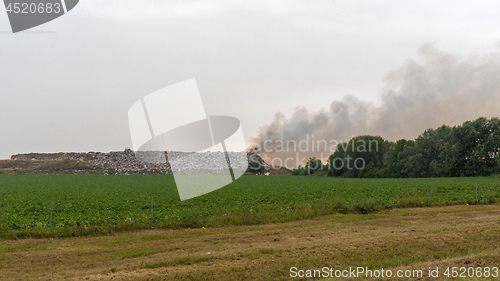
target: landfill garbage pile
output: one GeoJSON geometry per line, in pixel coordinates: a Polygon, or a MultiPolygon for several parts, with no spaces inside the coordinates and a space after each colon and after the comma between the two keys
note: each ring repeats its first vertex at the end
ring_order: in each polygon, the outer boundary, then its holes
{"type": "MultiPolygon", "coordinates": [[[[4,160],[4,166],[8,166],[16,174],[97,174],[129,175],[134,174],[167,174],[187,172],[191,170],[224,171],[230,168],[247,170],[249,161],[260,161],[265,168],[269,166],[256,154],[252,152],[183,152],[140,151],[136,153],[128,148],[123,151],[116,151],[107,153],[99,152],[81,152],[39,153],[17,154],[12,156],[10,160],[4,160]],[[170,163],[175,163],[173,170],[170,163]]],[[[2,165],[0,162],[0,170],[2,165]]]]}

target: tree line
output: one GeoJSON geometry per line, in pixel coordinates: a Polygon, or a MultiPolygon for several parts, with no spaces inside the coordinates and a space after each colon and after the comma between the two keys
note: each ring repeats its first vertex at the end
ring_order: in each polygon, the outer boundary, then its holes
{"type": "Polygon", "coordinates": [[[292,175],[326,174],[330,176],[355,178],[412,177],[448,177],[471,176],[486,176],[500,172],[500,118],[494,118],[488,119],[483,117],[472,121],[465,122],[461,125],[451,127],[444,125],[436,129],[428,129],[414,140],[407,140],[403,139],[393,142],[386,140],[379,136],[364,135],[355,137],[345,143],[338,144],[335,151],[328,159],[326,163],[316,158],[310,158],[305,166],[292,170],[292,175]]]}

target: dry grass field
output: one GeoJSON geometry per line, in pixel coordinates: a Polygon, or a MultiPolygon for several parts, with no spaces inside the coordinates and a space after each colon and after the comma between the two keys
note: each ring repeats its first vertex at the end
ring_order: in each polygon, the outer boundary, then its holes
{"type": "MultiPolygon", "coordinates": [[[[216,228],[147,230],[118,233],[106,236],[8,240],[0,240],[0,276],[4,279],[59,280],[268,280],[290,280],[290,267],[301,269],[319,269],[326,267],[337,269],[346,269],[359,266],[374,269],[406,270],[411,269],[423,270],[425,276],[413,280],[426,280],[428,268],[439,266],[441,277],[431,280],[449,280],[441,275],[444,267],[487,267],[500,266],[500,204],[488,205],[458,206],[385,210],[378,213],[363,215],[331,215],[286,223],[251,226],[232,226],[216,228]]],[[[461,280],[475,280],[473,277],[461,280]]],[[[483,281],[489,278],[476,278],[483,281]]]]}

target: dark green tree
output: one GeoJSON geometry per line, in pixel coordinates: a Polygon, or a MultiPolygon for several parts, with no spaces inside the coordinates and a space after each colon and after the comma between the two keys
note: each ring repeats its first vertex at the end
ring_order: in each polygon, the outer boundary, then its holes
{"type": "Polygon", "coordinates": [[[404,175],[405,161],[402,161],[402,157],[403,158],[405,154],[403,152],[405,149],[413,147],[415,143],[413,140],[409,140],[401,139],[396,142],[392,151],[391,152],[389,162],[389,168],[391,177],[397,177],[395,178],[403,177],[404,175]]]}
{"type": "Polygon", "coordinates": [[[473,121],[468,121],[455,128],[455,137],[457,144],[457,155],[458,153],[457,169],[459,169],[461,175],[468,176],[482,176],[491,174],[498,168],[498,162],[496,157],[499,153],[500,137],[500,121],[497,117],[490,120],[486,118],[479,118],[473,121]]]}
{"type": "Polygon", "coordinates": [[[329,157],[328,164],[328,173],[330,176],[357,177],[385,177],[389,176],[389,167],[386,165],[389,161],[391,151],[395,143],[389,142],[378,136],[363,135],[354,138],[345,143],[338,144],[336,151],[329,157]]]}
{"type": "Polygon", "coordinates": [[[316,172],[317,171],[322,170],[324,165],[323,165],[322,161],[318,159],[315,157],[310,157],[305,167],[305,170],[306,174],[312,174],[316,172]]]}
{"type": "Polygon", "coordinates": [[[428,129],[416,139],[414,145],[408,145],[404,146],[403,151],[399,153],[399,159],[395,166],[400,169],[399,172],[402,177],[437,177],[450,175],[453,164],[456,160],[452,138],[452,128],[444,125],[436,129],[428,129]]]}

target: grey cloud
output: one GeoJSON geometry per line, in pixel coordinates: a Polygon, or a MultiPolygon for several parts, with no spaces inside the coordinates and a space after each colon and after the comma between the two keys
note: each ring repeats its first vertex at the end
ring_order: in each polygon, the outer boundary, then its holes
{"type": "MultiPolygon", "coordinates": [[[[321,140],[347,141],[353,136],[366,134],[379,135],[386,139],[394,141],[402,138],[413,139],[429,128],[435,128],[443,124],[454,125],[482,116],[488,117],[499,116],[500,102],[500,51],[482,56],[464,58],[439,50],[430,44],[424,44],[418,50],[418,59],[405,61],[399,68],[387,73],[378,103],[364,101],[354,96],[346,96],[339,100],[334,100],[328,108],[315,112],[308,112],[306,108],[298,107],[289,119],[278,113],[273,121],[261,129],[256,141],[261,144],[268,140],[268,148],[279,140],[287,141],[292,140],[298,141],[308,139],[321,140]]],[[[296,150],[277,153],[275,152],[265,153],[270,158],[279,158],[296,157],[296,150]]],[[[331,151],[311,151],[298,154],[302,157],[313,156],[320,157],[328,157],[331,151]]]]}

